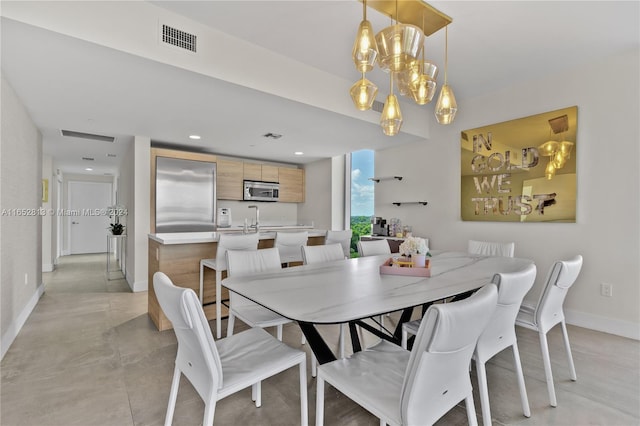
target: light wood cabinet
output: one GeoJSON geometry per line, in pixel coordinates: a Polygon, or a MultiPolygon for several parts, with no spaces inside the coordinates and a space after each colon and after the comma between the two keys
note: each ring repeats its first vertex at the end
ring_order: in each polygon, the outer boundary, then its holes
{"type": "Polygon", "coordinates": [[[244,167],[243,162],[218,159],[217,162],[217,198],[220,200],[243,200],[243,189],[244,167]]]}
{"type": "Polygon", "coordinates": [[[305,189],[304,169],[299,169],[280,167],[278,169],[280,187],[279,200],[281,202],[305,202],[305,194],[304,187],[305,189]]]}
{"type": "Polygon", "coordinates": [[[244,179],[249,180],[254,180],[258,181],[262,180],[262,164],[250,163],[245,162],[243,165],[244,174],[243,172],[244,179]]]}
{"type": "Polygon", "coordinates": [[[262,165],[262,180],[268,182],[279,182],[279,168],[276,166],[266,165],[262,165]]]}
{"type": "Polygon", "coordinates": [[[270,182],[278,182],[279,176],[278,167],[269,165],[244,162],[244,179],[249,180],[263,181],[270,182]]]}

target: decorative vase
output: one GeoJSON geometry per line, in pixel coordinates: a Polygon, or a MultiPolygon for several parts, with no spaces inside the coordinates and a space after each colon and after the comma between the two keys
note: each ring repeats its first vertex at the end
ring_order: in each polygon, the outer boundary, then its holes
{"type": "Polygon", "coordinates": [[[426,255],[424,254],[412,254],[413,266],[416,267],[420,267],[424,268],[426,264],[426,255]]]}

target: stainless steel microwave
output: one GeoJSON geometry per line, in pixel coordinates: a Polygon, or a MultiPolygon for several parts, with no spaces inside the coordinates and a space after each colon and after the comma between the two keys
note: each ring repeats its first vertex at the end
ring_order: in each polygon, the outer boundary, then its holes
{"type": "Polygon", "coordinates": [[[244,180],[243,199],[249,201],[269,201],[273,202],[278,201],[279,193],[279,183],[258,181],[244,180]]]}

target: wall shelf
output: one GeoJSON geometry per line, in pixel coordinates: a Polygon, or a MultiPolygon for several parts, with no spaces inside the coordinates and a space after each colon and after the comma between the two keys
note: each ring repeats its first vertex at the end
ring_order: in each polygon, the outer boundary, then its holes
{"type": "Polygon", "coordinates": [[[425,206],[429,203],[426,201],[410,201],[408,202],[393,202],[392,204],[399,206],[403,204],[420,204],[425,206]]]}
{"type": "Polygon", "coordinates": [[[389,176],[385,177],[372,177],[368,179],[375,182],[375,183],[379,183],[381,181],[391,180],[396,179],[400,181],[404,178],[401,176],[389,176]]]}

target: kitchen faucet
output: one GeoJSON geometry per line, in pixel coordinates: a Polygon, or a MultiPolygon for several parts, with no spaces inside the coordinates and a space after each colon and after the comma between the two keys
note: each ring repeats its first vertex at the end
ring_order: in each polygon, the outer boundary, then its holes
{"type": "Polygon", "coordinates": [[[256,205],[249,205],[248,208],[255,208],[256,212],[256,214],[255,225],[252,224],[250,227],[255,228],[256,232],[259,232],[259,207],[256,205]]]}

